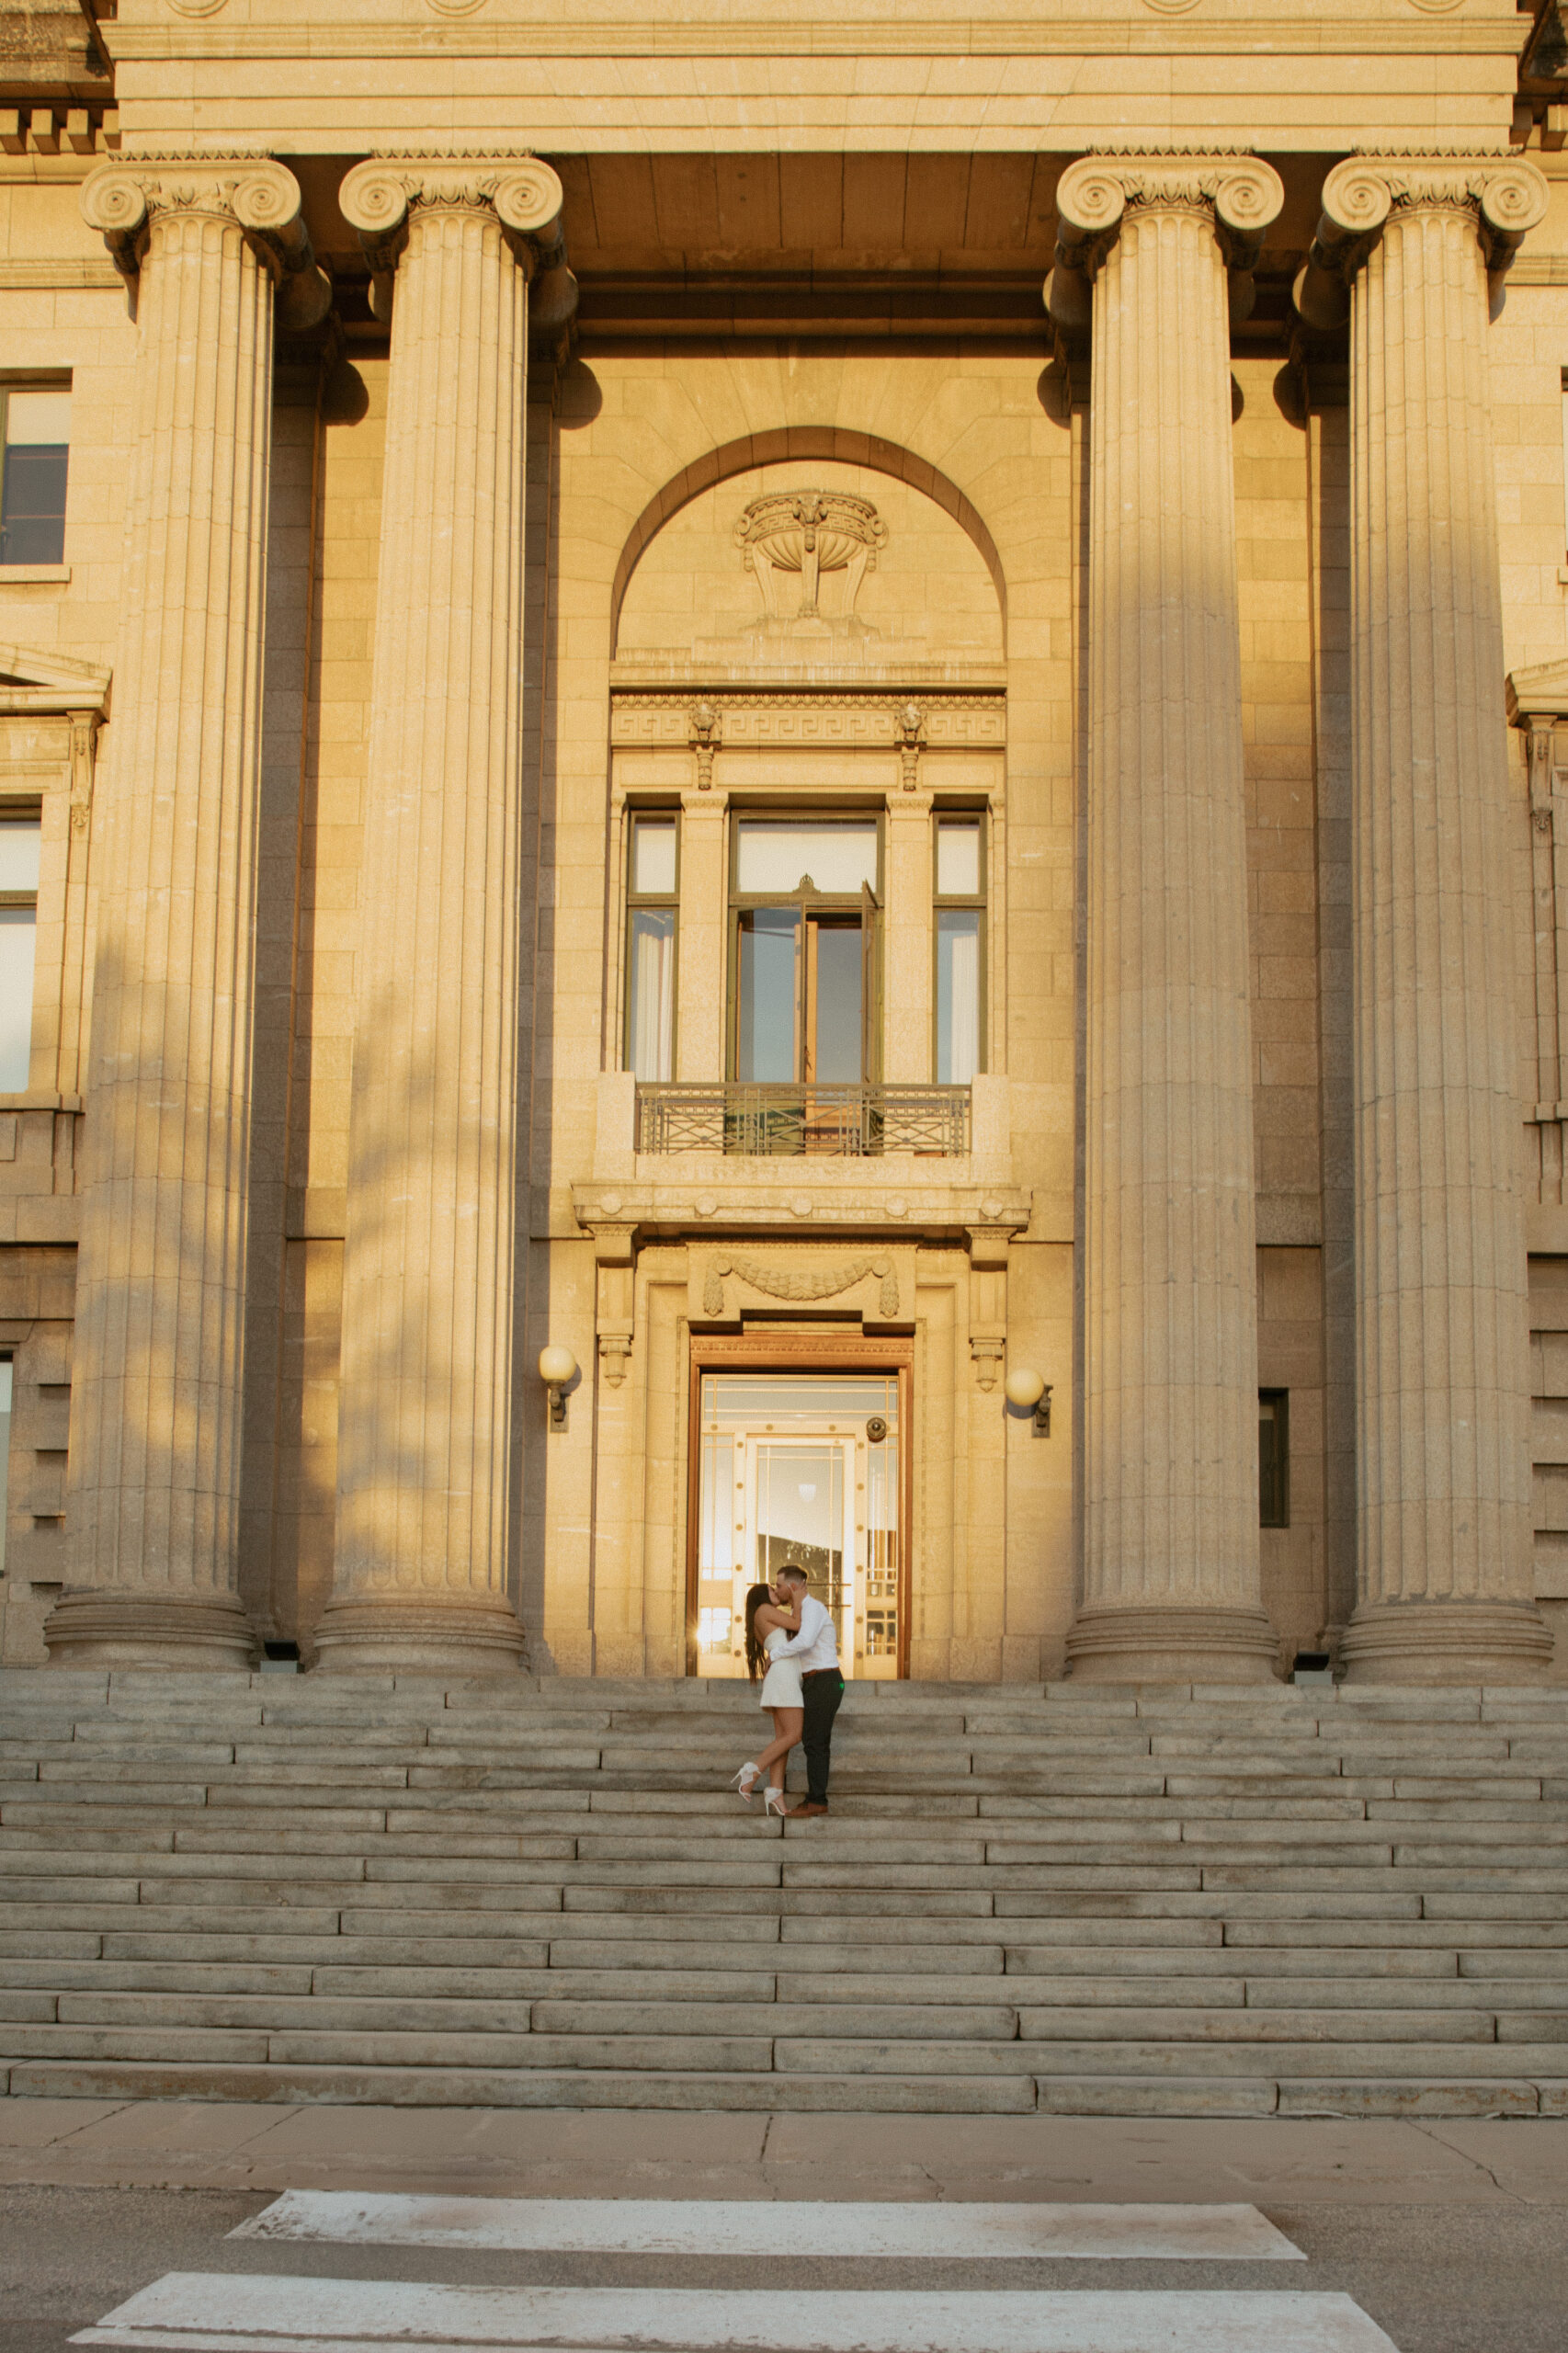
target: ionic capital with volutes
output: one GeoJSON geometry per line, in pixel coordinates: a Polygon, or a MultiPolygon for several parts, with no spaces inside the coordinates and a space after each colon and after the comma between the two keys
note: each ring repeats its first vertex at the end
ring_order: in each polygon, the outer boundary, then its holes
{"type": "Polygon", "coordinates": [[[1297,310],[1309,326],[1330,331],[1348,316],[1348,287],[1381,239],[1392,217],[1424,210],[1460,212],[1471,222],[1479,239],[1494,298],[1522,240],[1545,216],[1550,193],[1545,176],[1534,163],[1505,152],[1406,152],[1360,151],[1331,170],[1323,188],[1322,215],[1308,263],[1297,278],[1294,294],[1297,310]]]}
{"type": "Polygon", "coordinates": [[[563,190],[551,166],[526,152],[506,153],[382,153],[351,168],[342,183],[338,199],[345,218],[357,232],[372,270],[372,310],[389,317],[392,280],[415,219],[441,212],[477,211],[492,214],[529,282],[530,336],[536,347],[566,330],[577,311],[577,284],[568,267],[562,219],[563,190]]]}
{"type": "Polygon", "coordinates": [[[529,274],[558,234],[563,195],[561,180],[550,165],[529,153],[408,153],[378,154],[351,168],[342,183],[338,199],[345,218],[356,231],[375,269],[393,267],[405,242],[411,219],[427,210],[478,210],[493,212],[529,274]]]}
{"type": "Polygon", "coordinates": [[[1230,151],[1107,151],[1084,155],[1067,167],[1056,188],[1058,235],[1054,267],[1045,285],[1045,304],[1060,326],[1079,330],[1088,324],[1088,290],[1119,237],[1129,210],[1181,210],[1200,213],[1210,222],[1232,278],[1244,281],[1250,308],[1250,279],[1265,234],[1283,209],[1284,185],[1271,165],[1253,154],[1230,151]]]}
{"type": "Polygon", "coordinates": [[[79,196],[83,218],[102,235],[117,267],[132,282],[138,278],[158,226],[204,217],[236,227],[277,289],[287,313],[280,323],[301,332],[318,323],[331,304],[331,283],[316,264],[301,212],[301,190],[292,172],[270,155],[243,153],[224,154],[152,153],[114,159],[89,173],[79,196]]]}

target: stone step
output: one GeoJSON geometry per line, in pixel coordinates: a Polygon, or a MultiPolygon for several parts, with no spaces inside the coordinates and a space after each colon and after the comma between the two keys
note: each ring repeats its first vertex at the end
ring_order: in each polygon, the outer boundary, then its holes
{"type": "Polygon", "coordinates": [[[1372,2117],[1439,2112],[1432,2103],[1446,2095],[1457,2115],[1562,2114],[1563,2083],[1518,2075],[1490,2086],[1451,2075],[1431,2078],[1191,2078],[1096,2075],[999,2079],[789,2076],[707,2077],[643,2075],[630,2085],[612,2075],[469,2069],[266,2068],[100,2062],[35,2063],[13,2070],[11,2088],[19,2095],[88,2097],[399,2103],[433,2106],[625,2107],[674,2109],[710,2108],[779,2112],[908,2111],[983,2115],[1041,2111],[1070,2115],[1251,2116],[1273,2114],[1372,2117]]]}

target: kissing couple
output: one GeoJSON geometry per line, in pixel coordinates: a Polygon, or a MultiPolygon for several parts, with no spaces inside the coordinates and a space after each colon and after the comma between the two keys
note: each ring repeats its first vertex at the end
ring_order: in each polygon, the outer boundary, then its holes
{"type": "Polygon", "coordinates": [[[790,1813],[783,1796],[787,1759],[795,1743],[802,1743],[807,1767],[807,1801],[793,1810],[793,1819],[827,1813],[832,1728],[844,1691],[833,1618],[810,1591],[806,1570],[790,1562],[779,1568],[773,1582],[754,1584],[745,1601],[745,1650],[748,1676],[753,1684],[765,1665],[759,1705],[772,1714],[776,1737],[754,1760],[744,1764],[732,1784],[747,1802],[766,1779],[765,1812],[781,1817],[790,1813]]]}

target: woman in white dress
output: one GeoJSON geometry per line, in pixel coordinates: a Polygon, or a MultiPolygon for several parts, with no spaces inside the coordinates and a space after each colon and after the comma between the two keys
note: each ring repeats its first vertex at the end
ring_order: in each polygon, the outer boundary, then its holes
{"type": "Polygon", "coordinates": [[[794,1660],[779,1656],[782,1647],[800,1628],[800,1602],[787,1604],[770,1585],[760,1582],[748,1591],[745,1606],[745,1650],[748,1676],[755,1684],[760,1669],[767,1666],[759,1697],[761,1706],[772,1714],[776,1737],[754,1760],[744,1765],[733,1781],[743,1799],[749,1801],[766,1776],[765,1810],[768,1815],[785,1816],[784,1784],[789,1752],[801,1738],[803,1725],[803,1700],[801,1671],[794,1660]]]}

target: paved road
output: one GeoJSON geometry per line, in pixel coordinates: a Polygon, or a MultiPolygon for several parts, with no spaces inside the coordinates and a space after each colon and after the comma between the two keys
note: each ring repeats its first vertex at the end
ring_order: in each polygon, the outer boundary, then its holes
{"type": "Polygon", "coordinates": [[[1176,2124],[1047,2120],[793,2119],[769,2129],[766,2120],[350,2111],[114,2109],[69,2103],[0,2102],[0,2353],[60,2353],[71,2336],[171,2272],[451,2284],[455,2287],[818,2290],[1017,2291],[1090,2296],[1114,2290],[1178,2297],[1209,2290],[1352,2299],[1402,2353],[1560,2353],[1568,2337],[1568,2122],[1454,2126],[1176,2124]],[[1252,2201],[1304,2253],[1306,2262],[824,2259],[791,2243],[790,2200],[852,2198],[1252,2201]],[[755,2198],[758,2202],[753,2255],[576,2253],[228,2238],[288,2187],[424,2190],[489,2196],[755,2198]],[[130,2187],[139,2173],[188,2187],[130,2187]],[[74,2111],[51,2130],[43,2108],[74,2111]]]}

